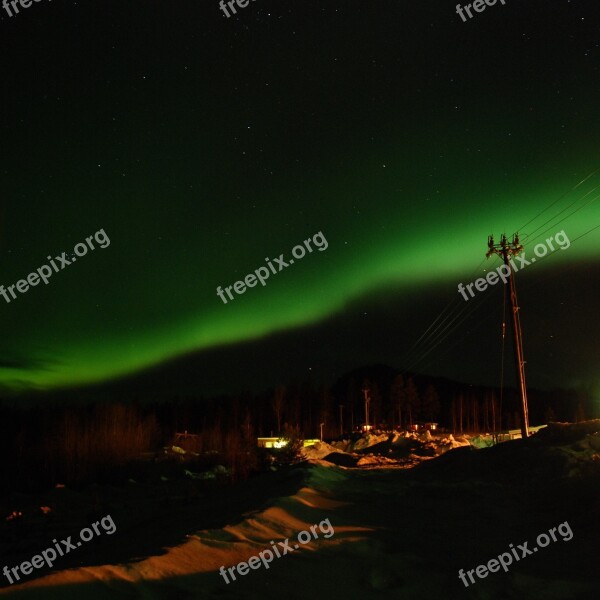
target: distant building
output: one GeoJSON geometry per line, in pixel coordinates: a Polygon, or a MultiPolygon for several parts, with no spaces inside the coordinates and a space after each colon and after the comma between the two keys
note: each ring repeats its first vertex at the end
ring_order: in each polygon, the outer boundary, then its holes
{"type": "Polygon", "coordinates": [[[278,437],[257,437],[258,443],[258,448],[281,448],[286,446],[288,441],[278,437]]]}
{"type": "MultiPolygon", "coordinates": [[[[288,441],[280,437],[258,437],[257,440],[259,448],[282,448],[287,445],[288,441]]],[[[302,441],[304,447],[311,446],[320,441],[319,439],[306,439],[302,441]]]]}
{"type": "Polygon", "coordinates": [[[438,430],[439,424],[434,422],[427,422],[423,423],[415,423],[407,427],[408,432],[409,431],[415,432],[420,431],[433,431],[438,430]]]}

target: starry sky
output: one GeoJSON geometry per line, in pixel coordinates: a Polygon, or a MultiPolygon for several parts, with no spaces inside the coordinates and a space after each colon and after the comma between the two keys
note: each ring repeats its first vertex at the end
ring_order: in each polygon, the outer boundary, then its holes
{"type": "Polygon", "coordinates": [[[277,384],[293,377],[330,381],[356,366],[377,362],[474,383],[498,384],[503,291],[499,285],[465,304],[456,289],[501,264],[498,258],[485,259],[488,235],[519,231],[527,249],[563,229],[573,243],[518,274],[529,384],[541,387],[584,386],[597,390],[600,328],[598,324],[600,213],[600,119],[600,16],[595,0],[511,1],[491,7],[463,24],[451,2],[257,0],[228,19],[214,0],[149,3],[38,2],[10,17],[0,10],[2,51],[0,285],[12,286],[56,256],[74,257],[74,246],[103,229],[111,245],[93,250],[7,303],[0,295],[0,391],[7,396],[100,384],[114,390],[232,392],[277,384]],[[316,250],[224,305],[215,292],[242,278],[321,231],[328,249],[316,250]]]}

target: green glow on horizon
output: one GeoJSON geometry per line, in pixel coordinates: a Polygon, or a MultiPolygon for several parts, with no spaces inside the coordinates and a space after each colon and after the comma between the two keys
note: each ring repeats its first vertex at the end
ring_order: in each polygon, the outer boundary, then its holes
{"type": "MultiPolygon", "coordinates": [[[[419,232],[391,232],[391,239],[381,239],[376,228],[351,238],[349,246],[344,244],[347,234],[322,229],[330,247],[322,252],[316,251],[269,279],[265,288],[257,286],[225,305],[211,292],[210,303],[200,304],[196,315],[168,324],[125,334],[118,326],[101,337],[77,336],[57,345],[49,345],[48,350],[40,350],[33,337],[21,349],[44,366],[36,368],[0,368],[0,382],[6,390],[47,389],[96,382],[129,374],[190,352],[257,338],[276,332],[313,323],[334,314],[350,301],[391,283],[409,287],[448,283],[448,297],[455,293],[456,283],[468,277],[486,253],[487,227],[477,225],[484,220],[472,207],[468,217],[468,230],[465,226],[466,218],[459,214],[453,223],[437,221],[437,226],[423,227],[419,232]]],[[[598,257],[593,235],[570,247],[558,260],[572,261],[598,257]]],[[[591,215],[599,223],[600,211],[596,205],[595,211],[589,211],[559,226],[558,231],[564,227],[571,240],[588,228],[591,215]]],[[[521,211],[512,215],[511,226],[527,221],[532,210],[526,210],[523,202],[521,211]]],[[[498,208],[493,215],[485,211],[486,219],[502,223],[503,212],[498,208]]],[[[233,283],[236,279],[223,271],[222,282],[233,283]]],[[[254,264],[261,266],[260,253],[254,264]]]]}

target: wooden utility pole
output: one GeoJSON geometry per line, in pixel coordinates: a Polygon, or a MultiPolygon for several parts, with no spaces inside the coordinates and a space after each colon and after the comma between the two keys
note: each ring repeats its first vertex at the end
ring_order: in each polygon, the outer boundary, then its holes
{"type": "Polygon", "coordinates": [[[516,362],[517,378],[519,382],[520,389],[521,409],[521,431],[523,440],[528,437],[528,406],[525,375],[525,363],[523,349],[522,333],[520,321],[520,316],[513,271],[510,262],[511,257],[518,255],[525,248],[520,244],[518,234],[514,234],[512,242],[508,242],[505,234],[502,235],[500,244],[494,244],[494,239],[491,234],[488,238],[488,250],[486,257],[496,254],[501,257],[509,272],[508,277],[509,292],[511,307],[515,357],[516,362]]]}
{"type": "Polygon", "coordinates": [[[365,423],[368,430],[369,422],[369,412],[370,394],[370,390],[366,383],[362,389],[363,395],[364,393],[365,411],[365,423]]]}

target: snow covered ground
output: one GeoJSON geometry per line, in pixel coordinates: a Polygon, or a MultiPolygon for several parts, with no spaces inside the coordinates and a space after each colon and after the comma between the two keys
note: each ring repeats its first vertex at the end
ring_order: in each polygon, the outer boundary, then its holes
{"type": "MultiPolygon", "coordinates": [[[[555,425],[525,441],[518,440],[478,451],[465,439],[442,438],[431,440],[385,434],[351,442],[322,443],[305,451],[308,460],[291,469],[227,490],[231,498],[219,498],[210,509],[197,498],[176,506],[161,519],[118,520],[129,500],[121,490],[98,489],[101,504],[112,507],[117,533],[100,541],[94,554],[70,555],[51,573],[20,585],[4,587],[0,595],[28,599],[194,599],[199,598],[272,599],[389,598],[562,600],[595,598],[600,587],[597,565],[600,516],[600,420],[577,425],[555,425]],[[466,589],[458,578],[458,569],[472,569],[505,551],[511,542],[516,545],[568,520],[574,535],[572,541],[558,542],[512,566],[508,573],[494,573],[466,589]],[[327,518],[336,532],[328,539],[321,537],[272,562],[269,569],[259,568],[227,585],[218,572],[220,566],[231,567],[271,547],[270,542],[292,537],[327,518]],[[226,517],[226,526],[193,526],[226,517]],[[223,513],[239,506],[247,507],[237,515],[223,513]],[[355,467],[339,464],[348,459],[355,467]]],[[[46,533],[26,549],[32,555],[49,544],[46,533]]],[[[53,495],[70,494],[76,512],[76,493],[54,489],[53,495]]],[[[2,562],[12,567],[11,557],[4,552],[2,562]]],[[[139,512],[151,514],[149,507],[139,506],[139,512]]]]}
{"type": "Polygon", "coordinates": [[[456,438],[451,434],[444,435],[436,434],[432,435],[428,430],[421,434],[412,433],[384,432],[368,433],[356,438],[333,442],[329,444],[322,442],[303,449],[303,455],[307,460],[325,459],[341,466],[374,467],[379,465],[388,467],[409,468],[414,466],[420,462],[440,455],[451,449],[472,445],[469,436],[460,436],[456,438]]]}

